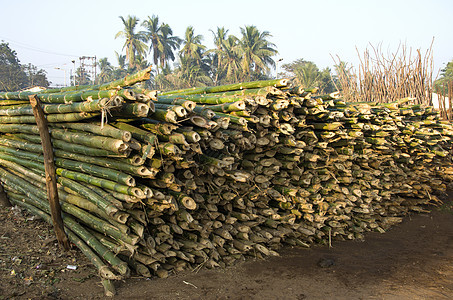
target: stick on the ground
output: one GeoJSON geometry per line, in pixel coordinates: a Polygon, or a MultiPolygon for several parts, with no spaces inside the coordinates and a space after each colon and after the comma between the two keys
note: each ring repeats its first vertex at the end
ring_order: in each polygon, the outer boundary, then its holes
{"type": "Polygon", "coordinates": [[[61,210],[58,195],[56,176],[56,171],[54,161],[53,149],[52,146],[48,126],[39,100],[36,95],[30,95],[29,98],[40,134],[43,151],[45,171],[46,175],[46,182],[47,194],[50,206],[53,225],[59,245],[66,250],[69,250],[70,246],[69,240],[64,230],[64,227],[61,215],[61,210]]]}

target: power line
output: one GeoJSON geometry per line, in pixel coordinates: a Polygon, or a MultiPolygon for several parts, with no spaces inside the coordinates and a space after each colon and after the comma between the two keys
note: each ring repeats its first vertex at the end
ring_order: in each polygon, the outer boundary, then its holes
{"type": "Polygon", "coordinates": [[[66,54],[55,52],[43,49],[38,48],[24,43],[15,41],[8,38],[7,38],[0,36],[0,39],[5,40],[8,42],[18,45],[18,47],[34,51],[43,53],[57,55],[71,57],[78,57],[78,55],[66,54]]]}

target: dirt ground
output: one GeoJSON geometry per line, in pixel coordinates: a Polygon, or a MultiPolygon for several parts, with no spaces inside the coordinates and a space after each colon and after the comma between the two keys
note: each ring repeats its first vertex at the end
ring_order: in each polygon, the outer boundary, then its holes
{"type": "MultiPolygon", "coordinates": [[[[332,247],[318,246],[308,249],[285,247],[280,252],[282,256],[261,260],[250,259],[225,269],[189,271],[163,279],[130,278],[115,284],[117,295],[113,299],[394,299],[453,299],[453,197],[449,197],[442,207],[433,209],[430,214],[413,214],[405,218],[404,222],[383,234],[373,232],[366,234],[365,241],[334,241],[332,247]]],[[[58,248],[50,226],[19,210],[2,209],[0,213],[0,299],[104,299],[103,290],[95,269],[80,252],[62,253],[58,248]]]]}

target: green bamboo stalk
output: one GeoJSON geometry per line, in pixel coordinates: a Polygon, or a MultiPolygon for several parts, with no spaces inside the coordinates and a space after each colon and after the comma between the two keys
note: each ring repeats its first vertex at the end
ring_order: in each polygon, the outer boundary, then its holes
{"type": "MultiPolygon", "coordinates": [[[[118,208],[111,203],[108,198],[102,196],[97,194],[88,188],[74,181],[60,176],[57,180],[57,182],[64,186],[68,187],[73,190],[75,190],[83,196],[91,201],[104,211],[107,215],[112,215],[118,212],[118,208]]],[[[7,155],[3,153],[0,153],[0,158],[20,165],[39,170],[43,173],[44,167],[39,163],[30,161],[7,155]]],[[[31,193],[40,193],[43,191],[39,190],[33,189],[28,182],[19,180],[19,183],[14,183],[17,185],[24,186],[29,189],[31,193]]],[[[26,190],[21,190],[21,192],[27,194],[26,190]]],[[[4,176],[9,176],[9,173],[4,173],[4,176]]],[[[62,172],[62,169],[56,173],[62,172]]],[[[40,196],[46,197],[45,195],[40,196]]]]}
{"type": "Polygon", "coordinates": [[[115,122],[110,124],[114,125],[113,126],[121,130],[130,132],[134,138],[149,144],[154,145],[155,145],[157,141],[157,136],[149,132],[126,123],[120,122],[115,122]]]}
{"type": "Polygon", "coordinates": [[[144,164],[145,163],[145,159],[138,155],[133,155],[127,158],[123,158],[119,159],[116,160],[120,160],[125,163],[129,164],[133,166],[140,166],[144,164]]]}
{"type": "Polygon", "coordinates": [[[102,284],[104,288],[104,295],[107,297],[112,297],[116,295],[116,291],[115,287],[110,279],[105,279],[104,277],[101,281],[102,284]]]}
{"type": "Polygon", "coordinates": [[[157,90],[150,90],[142,88],[136,87],[135,88],[134,86],[133,91],[138,94],[142,94],[146,97],[153,100],[157,100],[156,99],[158,92],[157,90]]]}
{"type": "Polygon", "coordinates": [[[4,145],[4,146],[16,148],[36,153],[42,153],[42,146],[38,144],[20,140],[12,139],[11,140],[9,136],[2,135],[4,136],[0,136],[0,145],[4,145]]]}
{"type": "MultiPolygon", "coordinates": [[[[68,214],[62,213],[63,221],[65,225],[75,232],[78,235],[104,259],[109,262],[112,267],[122,275],[127,277],[131,273],[127,266],[123,261],[116,257],[116,255],[103,246],[99,241],[69,215],[71,215],[77,218],[87,224],[87,223],[95,229],[106,234],[113,234],[118,235],[124,238],[123,234],[117,232],[118,230],[104,221],[100,219],[90,215],[84,211],[68,203],[62,203],[62,210],[65,206],[65,212],[68,214]]],[[[21,200],[47,213],[51,211],[48,204],[44,199],[37,197],[28,197],[21,200]]]]}
{"type": "Polygon", "coordinates": [[[219,118],[229,118],[230,122],[234,123],[235,124],[241,125],[243,126],[248,124],[247,120],[243,117],[231,116],[233,115],[225,114],[220,112],[216,112],[216,116],[213,119],[215,120],[219,118]]]}
{"type": "Polygon", "coordinates": [[[56,127],[66,129],[71,129],[81,131],[90,132],[98,135],[110,137],[123,140],[125,142],[129,142],[132,136],[129,131],[122,130],[107,124],[105,124],[102,126],[97,123],[66,123],[62,124],[51,124],[51,127],[56,127]]]}
{"type": "MultiPolygon", "coordinates": [[[[159,96],[157,101],[160,103],[177,104],[182,105],[186,101],[190,101],[196,104],[213,104],[211,105],[226,103],[234,102],[240,100],[242,100],[245,95],[225,95],[227,96],[208,94],[203,94],[201,95],[190,95],[168,96],[159,96]]],[[[250,90],[243,90],[245,94],[245,92],[250,90]]]]}
{"type": "Polygon", "coordinates": [[[197,204],[194,200],[194,199],[183,193],[169,190],[169,193],[174,196],[179,203],[187,209],[191,210],[195,210],[197,208],[197,204]]]}
{"type": "MultiPolygon", "coordinates": [[[[68,142],[75,143],[83,145],[90,147],[98,148],[121,154],[128,150],[129,146],[121,140],[108,137],[101,136],[80,132],[73,132],[60,129],[52,128],[51,131],[51,138],[62,140],[68,142]]],[[[40,134],[36,125],[10,124],[0,124],[0,132],[9,133],[23,133],[40,134]]]]}
{"type": "Polygon", "coordinates": [[[152,123],[151,122],[156,120],[147,119],[143,119],[144,123],[140,126],[143,128],[153,133],[158,134],[168,135],[172,133],[172,131],[179,127],[173,124],[167,123],[162,122],[152,123]]]}
{"type": "Polygon", "coordinates": [[[118,212],[120,210],[113,204],[107,199],[103,197],[89,188],[73,180],[62,177],[57,178],[58,183],[75,191],[87,199],[95,204],[106,213],[111,216],[118,212]]]}
{"type": "Polygon", "coordinates": [[[156,108],[158,108],[157,104],[177,105],[179,105],[183,107],[189,112],[193,111],[196,105],[196,103],[190,100],[181,99],[175,98],[177,99],[171,99],[173,98],[168,99],[160,97],[157,100],[156,104],[156,108]]]}
{"type": "Polygon", "coordinates": [[[0,99],[0,107],[14,105],[29,104],[29,100],[26,101],[12,100],[1,99],[1,96],[0,99]]]}
{"type": "Polygon", "coordinates": [[[338,122],[333,122],[329,123],[314,123],[310,124],[313,125],[315,129],[321,130],[325,130],[334,131],[340,129],[343,125],[342,123],[338,122]]]}
{"type": "Polygon", "coordinates": [[[121,102],[119,97],[112,98],[104,98],[97,100],[88,101],[69,104],[44,104],[43,107],[44,112],[48,114],[57,113],[83,112],[92,112],[99,111],[103,109],[110,109],[121,106],[121,102]]]}
{"type": "Polygon", "coordinates": [[[71,170],[79,171],[113,181],[130,187],[135,186],[135,180],[132,176],[115,170],[110,168],[97,166],[90,164],[72,160],[60,158],[57,157],[55,160],[55,164],[59,167],[71,170]]]}
{"type": "Polygon", "coordinates": [[[175,156],[181,153],[181,151],[175,144],[171,143],[159,143],[157,148],[160,154],[167,156],[175,156]]]}
{"type": "MultiPolygon", "coordinates": [[[[109,109],[120,106],[120,103],[110,103],[110,101],[107,97],[102,99],[82,102],[78,102],[71,104],[42,104],[43,111],[47,114],[76,113],[74,112],[97,112],[103,109],[109,109]]],[[[10,115],[8,116],[17,115],[33,115],[33,113],[31,105],[24,105],[8,108],[4,107],[0,107],[0,115],[10,115]]]]}
{"type": "MultiPolygon", "coordinates": [[[[174,111],[179,118],[183,118],[187,116],[187,112],[183,106],[179,105],[170,104],[156,103],[155,106],[155,108],[162,110],[166,110],[166,111],[170,110],[174,111]]],[[[195,109],[195,106],[194,107],[195,109]]]]}
{"type": "Polygon", "coordinates": [[[95,135],[91,134],[81,133],[83,132],[78,133],[52,128],[51,133],[52,138],[58,139],[83,145],[90,147],[98,148],[121,154],[128,150],[129,146],[125,143],[122,140],[108,137],[95,135]]]}
{"type": "Polygon", "coordinates": [[[147,278],[151,277],[151,274],[147,266],[141,263],[136,260],[129,257],[125,255],[121,255],[120,253],[119,257],[124,261],[127,262],[130,267],[139,275],[144,277],[147,278]]]}
{"type": "Polygon", "coordinates": [[[118,96],[119,92],[118,90],[84,90],[82,91],[73,93],[69,92],[65,93],[49,93],[21,92],[0,92],[0,97],[10,100],[14,99],[19,100],[26,100],[29,96],[36,95],[41,102],[46,103],[66,103],[79,102],[89,100],[89,101],[97,99],[108,98],[118,96]]]}
{"type": "Polygon", "coordinates": [[[111,190],[128,195],[139,197],[143,197],[142,192],[137,188],[118,183],[114,181],[108,180],[82,173],[68,170],[60,168],[57,168],[56,171],[57,175],[77,181],[86,183],[102,188],[111,190]]]}
{"type": "Polygon", "coordinates": [[[138,118],[141,117],[147,117],[150,113],[154,112],[153,111],[150,106],[144,103],[126,103],[122,105],[118,111],[112,111],[112,112],[114,116],[138,118]]]}
{"type": "MultiPolygon", "coordinates": [[[[73,160],[65,159],[57,157],[55,160],[55,165],[58,167],[76,171],[80,171],[89,174],[107,179],[129,186],[135,186],[135,180],[132,176],[106,167],[96,166],[91,164],[73,160]]],[[[35,153],[17,149],[11,148],[4,146],[0,146],[0,154],[5,153],[27,160],[33,161],[42,164],[44,163],[44,157],[40,154],[38,155],[35,153]]]]}
{"type": "MultiPolygon", "coordinates": [[[[72,122],[89,119],[96,117],[100,115],[100,113],[94,113],[80,112],[78,113],[54,114],[50,114],[46,115],[47,121],[51,123],[60,122],[72,122]]],[[[33,116],[29,116],[0,116],[0,123],[6,124],[10,123],[23,124],[35,124],[36,120],[33,116]]]]}
{"type": "Polygon", "coordinates": [[[126,234],[114,226],[101,219],[90,214],[74,205],[65,202],[61,203],[63,211],[75,217],[79,221],[92,228],[95,230],[112,237],[134,245],[138,242],[138,237],[134,235],[130,234],[126,234]]]}
{"type": "Polygon", "coordinates": [[[107,221],[117,228],[123,232],[127,234],[129,233],[129,228],[125,224],[124,219],[128,219],[128,215],[113,219],[113,216],[108,216],[105,212],[100,209],[94,204],[85,198],[78,195],[71,194],[67,192],[61,187],[59,190],[59,199],[63,201],[78,207],[94,214],[107,221]]]}
{"type": "MultiPolygon", "coordinates": [[[[71,159],[78,161],[84,162],[90,164],[95,164],[107,168],[111,169],[115,169],[126,173],[131,175],[143,177],[149,175],[149,170],[145,167],[141,165],[137,166],[127,163],[124,159],[118,160],[107,158],[87,156],[81,156],[77,154],[56,149],[54,152],[56,157],[59,157],[71,159]]],[[[0,137],[0,144],[2,140],[0,137]]]]}
{"type": "Polygon", "coordinates": [[[111,237],[105,235],[101,233],[91,229],[87,230],[98,239],[100,243],[101,243],[111,251],[117,255],[121,253],[126,254],[130,256],[134,254],[136,251],[138,247],[137,245],[133,245],[125,244],[124,242],[115,240],[111,237]]]}
{"type": "MultiPolygon", "coordinates": [[[[103,149],[88,147],[88,146],[76,144],[59,140],[53,138],[52,141],[53,147],[59,149],[76,154],[79,154],[98,157],[125,157],[128,153],[120,154],[103,149]]],[[[35,144],[40,146],[41,140],[39,136],[35,135],[26,134],[22,134],[18,133],[13,136],[3,136],[4,140],[5,139],[20,141],[29,141],[35,144]]],[[[26,150],[32,151],[30,148],[36,147],[31,144],[30,143],[26,150]]]]}
{"type": "Polygon", "coordinates": [[[185,140],[190,143],[196,143],[200,141],[201,140],[201,136],[196,131],[189,129],[190,130],[185,130],[181,128],[176,130],[183,134],[185,140]]]}
{"type": "Polygon", "coordinates": [[[266,86],[282,87],[287,86],[289,82],[288,79],[277,79],[275,80],[257,81],[240,83],[227,85],[207,87],[185,89],[172,91],[161,93],[161,95],[185,95],[198,94],[215,93],[222,92],[239,90],[257,88],[268,87],[266,86]]]}
{"type": "Polygon", "coordinates": [[[216,112],[222,112],[226,113],[236,111],[241,111],[246,109],[246,106],[245,101],[241,100],[239,100],[235,102],[223,103],[223,104],[204,106],[204,107],[216,112]]]}
{"type": "MultiPolygon", "coordinates": [[[[70,230],[66,229],[67,234],[72,243],[74,243],[91,262],[98,270],[100,278],[121,279],[113,273],[109,268],[93,250],[80,238],[70,230]]],[[[38,216],[45,220],[47,223],[51,224],[51,220],[50,215],[40,210],[34,206],[23,201],[25,199],[17,199],[16,197],[12,197],[12,201],[13,203],[26,209],[33,214],[38,216]]]]}
{"type": "Polygon", "coordinates": [[[67,87],[60,88],[48,89],[40,91],[39,93],[45,94],[49,93],[60,93],[75,92],[79,92],[84,90],[93,89],[94,85],[76,85],[67,87]]]}
{"type": "Polygon", "coordinates": [[[209,120],[215,117],[216,113],[209,108],[210,107],[197,106],[194,108],[194,112],[203,117],[209,120]]]}
{"type": "Polygon", "coordinates": [[[99,86],[99,90],[119,89],[125,87],[134,85],[134,84],[148,80],[151,78],[151,66],[148,67],[133,74],[129,75],[122,79],[117,80],[112,82],[106,83],[99,86]]]}
{"type": "Polygon", "coordinates": [[[175,112],[171,110],[165,110],[156,108],[154,112],[153,113],[149,115],[149,118],[159,121],[171,123],[177,124],[177,116],[175,112]]]}

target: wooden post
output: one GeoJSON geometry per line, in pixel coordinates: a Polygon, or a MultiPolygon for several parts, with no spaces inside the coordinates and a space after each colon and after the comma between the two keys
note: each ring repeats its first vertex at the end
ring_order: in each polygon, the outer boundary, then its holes
{"type": "Polygon", "coordinates": [[[6,194],[0,182],[0,207],[8,207],[12,206],[8,199],[6,194]]]}
{"type": "Polygon", "coordinates": [[[53,225],[59,245],[69,251],[70,245],[67,235],[64,231],[64,226],[61,214],[61,209],[58,194],[56,176],[56,170],[54,162],[54,158],[52,145],[48,127],[39,99],[36,95],[30,95],[29,98],[40,134],[43,151],[46,180],[47,195],[50,207],[52,220],[53,225]]]}

